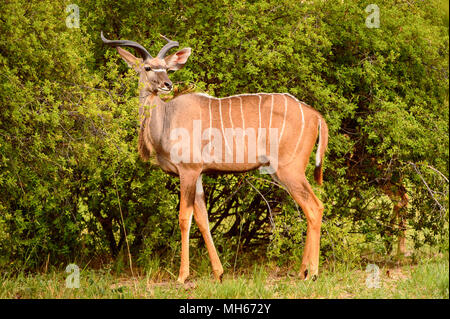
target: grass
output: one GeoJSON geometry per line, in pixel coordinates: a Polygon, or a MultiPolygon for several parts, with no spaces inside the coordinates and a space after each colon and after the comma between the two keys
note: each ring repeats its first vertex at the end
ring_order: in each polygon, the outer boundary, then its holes
{"type": "Polygon", "coordinates": [[[294,270],[287,267],[281,268],[270,262],[256,264],[246,269],[240,269],[233,273],[227,272],[222,283],[215,282],[206,266],[202,271],[195,271],[186,285],[178,285],[170,271],[152,269],[135,277],[114,273],[108,270],[81,270],[80,275],[80,288],[66,288],[66,278],[68,274],[63,271],[59,272],[41,273],[31,275],[21,274],[14,276],[2,275],[0,287],[0,298],[22,299],[41,298],[156,298],[164,299],[171,298],[226,298],[249,298],[254,299],[277,298],[360,298],[377,298],[390,299],[417,298],[422,299],[449,298],[449,263],[447,254],[422,259],[419,263],[404,262],[396,265],[380,265],[379,288],[369,288],[366,284],[367,274],[364,267],[352,267],[340,264],[322,266],[318,281],[301,281],[294,270]]]}

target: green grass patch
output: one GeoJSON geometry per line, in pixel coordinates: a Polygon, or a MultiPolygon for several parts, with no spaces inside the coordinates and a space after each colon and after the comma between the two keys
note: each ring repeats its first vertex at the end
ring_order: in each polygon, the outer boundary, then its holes
{"type": "Polygon", "coordinates": [[[366,271],[366,265],[354,266],[343,264],[326,265],[321,268],[321,273],[317,281],[301,281],[296,271],[286,266],[280,267],[273,262],[255,263],[252,267],[237,269],[234,273],[229,270],[225,273],[223,282],[219,283],[214,280],[208,267],[202,266],[191,277],[185,285],[177,284],[171,271],[152,268],[133,277],[124,273],[116,274],[109,270],[94,270],[88,269],[80,271],[80,288],[66,288],[67,273],[54,271],[46,274],[40,273],[27,275],[23,273],[14,276],[2,275],[0,287],[0,298],[24,299],[35,298],[157,298],[223,298],[227,299],[240,298],[262,299],[269,298],[297,299],[308,298],[380,298],[385,299],[422,298],[449,298],[449,268],[448,255],[441,255],[425,257],[417,263],[403,261],[403,263],[379,265],[378,282],[379,288],[368,288],[367,279],[371,273],[366,271]]]}

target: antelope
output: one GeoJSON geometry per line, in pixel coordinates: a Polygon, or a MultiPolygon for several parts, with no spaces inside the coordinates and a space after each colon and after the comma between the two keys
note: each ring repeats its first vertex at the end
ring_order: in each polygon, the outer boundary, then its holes
{"type": "Polygon", "coordinates": [[[167,42],[154,58],[143,46],[134,41],[106,39],[101,31],[102,42],[116,48],[123,60],[139,74],[140,128],[138,138],[138,149],[141,159],[147,161],[153,153],[158,164],[165,172],[178,176],[180,181],[179,225],[181,232],[181,259],[178,281],[183,284],[189,275],[189,233],[193,216],[204,239],[216,281],[222,281],[223,269],[211,236],[202,183],[202,173],[236,173],[266,168],[273,178],[284,186],[306,215],[307,223],[307,233],[300,271],[300,278],[314,280],[318,277],[321,224],[324,206],[313,191],[305,176],[305,170],[317,139],[318,145],[315,160],[314,180],[321,186],[323,178],[322,165],[328,139],[328,127],[322,115],[311,107],[287,93],[267,93],[245,94],[219,98],[200,93],[183,94],[165,103],[158,95],[172,91],[173,85],[166,72],[182,69],[191,54],[191,48],[187,47],[167,56],[170,49],[178,47],[179,43],[162,36],[167,42]],[[141,56],[137,57],[121,47],[131,47],[141,56]],[[179,157],[180,148],[184,155],[179,157]]]}

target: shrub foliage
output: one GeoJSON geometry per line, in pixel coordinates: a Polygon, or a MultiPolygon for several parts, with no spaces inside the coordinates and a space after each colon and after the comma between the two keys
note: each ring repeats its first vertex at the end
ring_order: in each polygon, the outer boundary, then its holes
{"type": "MultiPolygon", "coordinates": [[[[365,23],[367,1],[339,1],[235,0],[199,1],[87,0],[79,3],[80,28],[69,28],[66,24],[68,0],[31,1],[13,0],[0,3],[0,268],[16,270],[65,265],[71,261],[118,256],[126,248],[124,228],[134,258],[144,264],[156,256],[166,257],[177,253],[179,238],[177,218],[178,182],[151,163],[143,163],[137,156],[138,103],[136,75],[124,65],[115,51],[102,45],[99,36],[101,30],[110,38],[121,38],[137,41],[156,53],[163,44],[160,33],[192,48],[193,52],[185,68],[170,76],[180,92],[187,89],[206,92],[217,97],[250,92],[289,92],[319,110],[329,123],[330,137],[324,172],[324,188],[313,187],[326,206],[322,236],[322,259],[358,259],[364,250],[385,252],[398,233],[392,213],[393,204],[382,189],[387,185],[404,186],[410,199],[405,213],[408,237],[418,248],[425,243],[448,249],[448,120],[448,10],[445,1],[376,1],[380,11],[380,28],[368,28],[365,23]]],[[[239,259],[241,251],[259,252],[283,261],[300,258],[306,229],[305,217],[286,192],[262,174],[249,173],[241,175],[212,176],[205,179],[206,198],[214,237],[223,258],[231,263],[239,259]]],[[[191,237],[201,238],[196,228],[191,237]]]]}

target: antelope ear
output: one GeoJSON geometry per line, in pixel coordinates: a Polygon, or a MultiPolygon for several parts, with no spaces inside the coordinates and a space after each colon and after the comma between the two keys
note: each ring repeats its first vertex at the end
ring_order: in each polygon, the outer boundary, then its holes
{"type": "Polygon", "coordinates": [[[117,50],[119,54],[129,67],[134,69],[134,70],[138,72],[140,71],[140,67],[143,63],[143,59],[135,57],[135,56],[128,51],[120,47],[116,47],[117,50]]]}
{"type": "Polygon", "coordinates": [[[183,49],[163,59],[165,60],[168,70],[173,70],[173,71],[181,69],[186,64],[187,60],[191,53],[191,48],[183,48],[183,49]]]}

